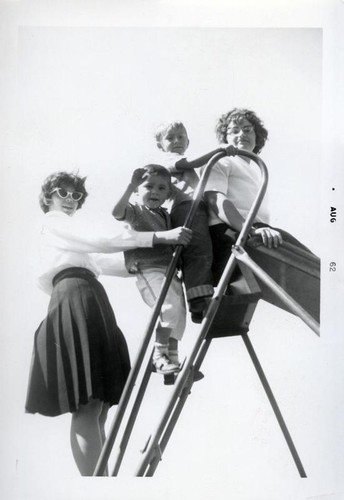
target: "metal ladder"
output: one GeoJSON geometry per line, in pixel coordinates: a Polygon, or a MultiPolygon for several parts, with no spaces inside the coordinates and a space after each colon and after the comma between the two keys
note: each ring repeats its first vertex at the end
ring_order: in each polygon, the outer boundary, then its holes
{"type": "MultiPolygon", "coordinates": [[[[248,273],[250,278],[254,275],[270,289],[287,310],[298,316],[319,336],[320,332],[319,323],[289,295],[259,266],[253,260],[243,248],[247,239],[252,224],[265,194],[268,181],[268,173],[264,162],[256,155],[248,151],[229,147],[215,154],[206,165],[194,195],[192,204],[184,225],[190,227],[212,168],[218,160],[226,156],[245,156],[257,163],[261,173],[260,187],[235,244],[214,294],[210,300],[209,305],[191,352],[184,362],[174,384],[173,390],[168,398],[159,423],[150,436],[142,452],[142,457],[134,476],[153,476],[188,397],[194,382],[193,374],[200,369],[213,337],[208,335],[211,329],[216,327],[214,321],[235,267],[238,263],[244,275],[248,273]]],[[[175,251],[153,310],[124,389],[108,434],[93,475],[98,476],[103,475],[119,432],[139,374],[143,373],[140,385],[125,425],[121,440],[116,449],[115,464],[111,475],[117,477],[152,372],[152,352],[142,371],[141,369],[156,323],[170,283],[175,271],[182,247],[178,246],[175,251]]],[[[253,293],[247,295],[252,298],[246,302],[242,319],[243,329],[231,335],[241,335],[274,412],[295,464],[301,477],[306,477],[305,471],[272,391],[247,333],[249,324],[260,295],[254,293],[255,288],[253,283],[253,293]]]]}

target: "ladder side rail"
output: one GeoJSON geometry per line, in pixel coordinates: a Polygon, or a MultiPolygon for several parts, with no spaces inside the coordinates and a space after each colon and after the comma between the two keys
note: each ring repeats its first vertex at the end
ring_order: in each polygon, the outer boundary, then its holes
{"type": "Polygon", "coordinates": [[[179,397],[179,399],[172,412],[167,425],[163,433],[160,441],[158,445],[159,454],[155,453],[149,463],[148,469],[144,475],[146,477],[152,477],[155,471],[158,466],[173,431],[190,393],[191,388],[193,384],[193,381],[189,379],[193,378],[193,370],[191,370],[188,378],[184,385],[182,392],[179,397]]]}
{"type": "Polygon", "coordinates": [[[210,175],[212,168],[217,162],[217,161],[226,156],[231,156],[237,153],[235,148],[228,148],[222,150],[217,153],[210,159],[205,167],[203,172],[193,194],[193,202],[187,215],[184,223],[184,227],[190,228],[192,221],[197,210],[205,189],[206,184],[210,175]]]}
{"type": "Polygon", "coordinates": [[[206,338],[203,342],[203,346],[202,346],[200,351],[196,359],[195,360],[194,366],[195,372],[199,370],[208,351],[211,343],[212,342],[212,338],[206,338]]]}
{"type": "MultiPolygon", "coordinates": [[[[154,306],[150,320],[146,329],[137,354],[118,405],[117,410],[106,440],[104,444],[94,471],[93,476],[99,476],[103,474],[125,413],[147,349],[156,323],[179,259],[182,249],[182,245],[178,245],[173,255],[172,259],[168,268],[158,297],[154,306]]],[[[193,196],[193,202],[185,222],[184,227],[189,228],[195,213],[201,200],[202,195],[212,167],[217,161],[228,154],[227,150],[223,149],[212,157],[209,161],[203,173],[193,196]]]]}
{"type": "MultiPolygon", "coordinates": [[[[140,406],[142,402],[151,374],[152,352],[145,370],[143,378],[126,426],[117,453],[115,457],[113,469],[111,476],[117,476],[132,432],[140,406]]],[[[165,431],[160,444],[161,453],[163,453],[184,405],[194,382],[193,377],[195,372],[199,369],[208,350],[212,339],[205,339],[201,351],[196,360],[194,367],[186,378],[187,382],[184,386],[182,392],[179,397],[180,399],[171,417],[168,427],[165,431]]],[[[151,464],[150,471],[154,472],[157,465],[153,468],[151,464]]]]}
{"type": "MultiPolygon", "coordinates": [[[[301,478],[307,477],[306,473],[291,436],[270,386],[250,340],[247,334],[241,334],[242,338],[262,384],[281,430],[298,471],[301,478]]],[[[153,475],[160,461],[169,439],[183,408],[187,398],[190,393],[189,391],[194,383],[192,381],[190,386],[185,386],[181,395],[178,403],[174,409],[171,417],[162,435],[162,439],[158,445],[159,452],[159,456],[155,453],[144,476],[149,477],[153,475]]],[[[194,369],[199,369],[209,347],[211,339],[205,339],[203,346],[195,362],[194,369]]]]}
{"type": "Polygon", "coordinates": [[[152,372],[151,368],[152,362],[153,351],[152,351],[145,369],[143,377],[132,408],[118,448],[118,449],[114,458],[114,464],[111,476],[117,476],[124,457],[125,453],[133,428],[135,424],[138,413],[151,376],[152,372]]]}
{"type": "Polygon", "coordinates": [[[307,476],[291,436],[270,386],[250,340],[247,334],[241,334],[242,338],[258,375],[274,413],[292,456],[301,478],[306,478],[307,476]]]}
{"type": "MultiPolygon", "coordinates": [[[[188,397],[191,393],[191,390],[194,383],[194,374],[201,366],[203,360],[209,348],[212,339],[205,339],[195,362],[193,369],[191,369],[186,383],[179,397],[179,400],[173,411],[167,426],[165,429],[159,444],[159,448],[162,454],[163,454],[184,406],[188,397]]],[[[151,461],[148,469],[144,477],[149,477],[153,476],[156,469],[159,463],[160,459],[155,458],[151,461]]]]}
{"type": "MultiPolygon", "coordinates": [[[[150,377],[153,352],[152,352],[145,369],[144,375],[129,417],[118,449],[114,458],[114,464],[111,476],[117,476],[134,426],[150,377]]],[[[190,393],[184,385],[177,407],[174,410],[168,428],[165,432],[160,444],[160,448],[162,453],[166,447],[170,436],[172,432],[187,398],[190,393]]],[[[196,360],[194,367],[186,378],[187,384],[187,388],[190,390],[194,382],[193,379],[193,374],[199,369],[208,350],[212,339],[205,339],[201,351],[196,360]]],[[[150,470],[153,470],[151,465],[150,470]]]]}
{"type": "Polygon", "coordinates": [[[258,192],[254,201],[250,209],[246,219],[240,232],[235,245],[239,246],[243,246],[245,243],[252,225],[265,195],[267,187],[268,181],[268,173],[267,168],[264,162],[256,155],[246,150],[239,150],[235,148],[235,155],[245,156],[253,160],[257,164],[260,169],[261,175],[261,183],[258,192]]]}
{"type": "MultiPolygon", "coordinates": [[[[185,378],[185,374],[190,371],[192,365],[200,349],[202,342],[205,338],[217,311],[221,299],[225,292],[228,283],[236,265],[236,258],[233,252],[229,258],[213,297],[212,298],[205,316],[202,322],[200,331],[190,355],[178,376],[173,390],[167,403],[159,424],[157,425],[145,450],[143,458],[138,467],[135,474],[137,476],[143,476],[152,458],[155,454],[155,450],[177,400],[183,389],[185,378]]],[[[236,244],[239,245],[244,244],[246,240],[257,212],[264,197],[266,191],[268,180],[268,172],[265,163],[255,154],[245,150],[239,150],[236,148],[227,148],[227,155],[234,155],[239,154],[242,156],[247,156],[255,161],[260,169],[261,173],[260,187],[246,219],[240,232],[236,244]]],[[[203,174],[204,175],[213,164],[214,156],[208,163],[207,167],[203,174]]]]}
{"type": "Polygon", "coordinates": [[[174,253],[173,257],[169,266],[151,316],[145,331],[133,364],[123,391],[112,423],[106,440],[104,444],[94,471],[93,476],[101,476],[104,471],[113,447],[131,396],[134,387],[151,338],[164,300],[182,250],[179,244],[174,253]]]}
{"type": "Polygon", "coordinates": [[[220,304],[220,300],[226,289],[227,285],[236,265],[236,260],[233,253],[229,259],[224,272],[217,287],[216,291],[210,302],[207,312],[202,322],[200,331],[197,337],[193,348],[182,369],[179,373],[175,383],[174,388],[167,402],[162,416],[160,422],[156,427],[152,434],[149,444],[143,454],[143,458],[136,471],[135,475],[141,477],[143,476],[151,460],[155,455],[155,450],[158,445],[159,440],[169,419],[169,417],[182,390],[185,383],[187,372],[188,374],[194,361],[200,349],[202,342],[206,336],[220,304]]]}

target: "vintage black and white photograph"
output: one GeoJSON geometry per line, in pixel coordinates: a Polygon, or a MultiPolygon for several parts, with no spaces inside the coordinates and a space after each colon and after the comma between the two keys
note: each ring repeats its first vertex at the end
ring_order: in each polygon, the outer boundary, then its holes
{"type": "Polygon", "coordinates": [[[235,2],[227,1],[40,2],[2,1],[1,97],[2,105],[2,264],[1,463],[1,497],[7,500],[104,499],[143,500],[168,499],[299,500],[314,499],[339,500],[344,498],[342,325],[343,267],[343,98],[344,68],[342,59],[344,7],[343,1],[301,2],[293,8],[284,1],[235,2]]]}

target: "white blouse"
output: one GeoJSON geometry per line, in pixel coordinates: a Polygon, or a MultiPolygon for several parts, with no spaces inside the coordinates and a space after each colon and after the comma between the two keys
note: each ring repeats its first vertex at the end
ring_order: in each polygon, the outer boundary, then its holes
{"type": "MultiPolygon", "coordinates": [[[[225,194],[244,218],[246,218],[259,189],[261,173],[258,166],[252,161],[248,163],[243,159],[238,156],[234,158],[230,157],[225,157],[219,160],[212,169],[204,191],[217,191],[225,194]]],[[[269,223],[268,195],[266,194],[258,211],[255,221],[269,223]]],[[[217,224],[222,222],[216,214],[209,208],[209,225],[217,224]]]]}
{"type": "Polygon", "coordinates": [[[79,220],[59,211],[50,211],[43,216],[39,242],[40,262],[41,271],[38,280],[39,287],[47,293],[52,293],[52,280],[57,273],[69,267],[82,267],[90,270],[97,276],[101,274],[127,276],[123,261],[111,254],[139,247],[152,247],[154,232],[137,232],[129,229],[120,233],[105,236],[96,234],[95,229],[82,225],[79,220]]]}

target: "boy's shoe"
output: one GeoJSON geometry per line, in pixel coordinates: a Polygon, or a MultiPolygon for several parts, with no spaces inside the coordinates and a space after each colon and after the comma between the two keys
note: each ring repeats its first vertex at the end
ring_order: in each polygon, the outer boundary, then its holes
{"type": "Polygon", "coordinates": [[[194,372],[194,380],[193,378],[194,382],[196,382],[202,380],[204,378],[204,374],[199,370],[198,370],[194,372]]]}
{"type": "Polygon", "coordinates": [[[203,312],[192,312],[191,315],[191,319],[193,323],[197,323],[198,324],[202,323],[203,317],[203,312]]]}
{"type": "Polygon", "coordinates": [[[191,315],[192,322],[200,324],[202,321],[208,308],[211,297],[200,297],[192,299],[189,302],[189,308],[191,315]]]}
{"type": "MultiPolygon", "coordinates": [[[[176,378],[176,373],[171,373],[173,374],[165,374],[164,377],[164,385],[174,385],[176,378]]],[[[196,382],[201,380],[204,378],[204,374],[199,370],[195,371],[194,370],[193,381],[194,382],[196,382]]]]}
{"type": "Polygon", "coordinates": [[[172,373],[170,374],[165,374],[164,377],[164,385],[174,385],[176,378],[176,373],[172,373]]]}
{"type": "Polygon", "coordinates": [[[163,355],[153,361],[153,371],[157,372],[157,373],[165,375],[178,372],[179,370],[179,365],[172,363],[172,362],[164,353],[163,355]]]}

